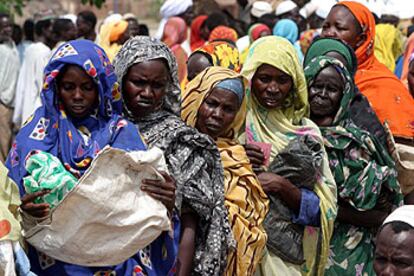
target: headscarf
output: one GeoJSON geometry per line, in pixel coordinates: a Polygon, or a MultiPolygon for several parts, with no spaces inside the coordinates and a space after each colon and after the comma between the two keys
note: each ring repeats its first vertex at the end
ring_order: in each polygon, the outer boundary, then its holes
{"type": "Polygon", "coordinates": [[[194,51],[205,43],[204,39],[201,36],[201,28],[203,24],[208,17],[207,15],[199,15],[192,21],[191,25],[191,29],[190,42],[191,50],[194,51]]]}
{"type": "Polygon", "coordinates": [[[402,34],[397,28],[390,24],[377,24],[375,28],[376,28],[375,42],[374,46],[375,57],[382,63],[392,72],[394,72],[396,65],[396,61],[402,53],[403,42],[402,41],[402,34]]]}
{"type": "Polygon", "coordinates": [[[138,63],[156,59],[163,59],[167,62],[169,71],[170,71],[172,78],[166,90],[167,92],[164,100],[162,109],[171,112],[180,117],[181,104],[180,99],[180,89],[177,72],[177,63],[170,49],[163,43],[157,39],[146,36],[135,36],[127,41],[119,52],[114,61],[115,72],[121,88],[122,86],[123,79],[131,66],[138,63]]]}
{"type": "Polygon", "coordinates": [[[164,26],[168,18],[175,16],[181,15],[191,7],[193,6],[193,0],[166,0],[163,4],[160,9],[160,15],[162,19],[161,19],[157,32],[155,36],[156,38],[161,39],[164,30],[164,26]]]}
{"type": "MultiPolygon", "coordinates": [[[[231,224],[234,236],[237,242],[237,250],[230,253],[227,259],[226,275],[253,275],[257,265],[260,261],[267,237],[262,224],[268,209],[268,199],[252,169],[250,162],[242,145],[237,142],[237,137],[240,129],[243,125],[246,113],[246,101],[244,96],[240,108],[233,122],[222,137],[217,138],[216,143],[219,149],[224,170],[225,182],[225,203],[229,212],[229,220],[231,224]]],[[[238,74],[229,69],[217,67],[209,67],[202,72],[193,80],[189,83],[183,97],[183,106],[182,117],[188,125],[195,127],[201,105],[215,87],[223,87],[231,93],[240,94],[240,88],[239,84],[234,83],[236,78],[241,78],[238,74]]],[[[244,86],[241,91],[244,95],[244,86]]]]}
{"type": "Polygon", "coordinates": [[[210,42],[217,41],[229,41],[235,43],[237,42],[238,36],[237,32],[232,28],[225,26],[218,26],[211,31],[208,41],[210,42]]]}
{"type": "Polygon", "coordinates": [[[309,29],[311,30],[304,31],[300,36],[299,43],[303,54],[307,55],[306,54],[310,46],[314,40],[315,38],[319,36],[319,34],[318,30],[309,29]]]}
{"type": "MultiPolygon", "coordinates": [[[[290,42],[283,38],[272,36],[257,39],[252,45],[241,74],[251,81],[258,68],[265,63],[275,67],[289,75],[293,81],[293,90],[282,108],[268,110],[262,107],[250,91],[247,92],[248,110],[246,121],[246,131],[247,143],[252,141],[259,142],[272,143],[271,155],[272,159],[287,146],[290,140],[302,135],[312,135],[322,145],[322,138],[317,126],[305,118],[309,113],[308,97],[305,77],[296,52],[290,42]]],[[[310,231],[311,227],[306,227],[303,241],[304,255],[306,261],[302,268],[302,273],[323,275],[329,251],[329,242],[333,229],[333,224],[336,214],[336,186],[329,168],[326,153],[324,153],[324,159],[314,191],[320,199],[321,221],[320,233],[310,231]],[[321,244],[317,245],[318,239],[321,244]]]]}
{"type": "Polygon", "coordinates": [[[342,55],[347,62],[347,69],[353,76],[356,71],[358,66],[356,57],[352,48],[341,41],[337,39],[331,38],[319,38],[312,43],[308,49],[304,59],[304,65],[306,66],[310,61],[316,57],[325,55],[329,52],[336,52],[342,55]]]}
{"type": "Polygon", "coordinates": [[[134,150],[145,150],[145,147],[137,130],[133,124],[122,118],[122,102],[118,84],[112,66],[102,48],[88,40],[75,40],[64,44],[57,50],[50,60],[44,72],[45,79],[41,95],[42,104],[28,120],[18,134],[11,150],[6,164],[10,172],[10,176],[20,187],[20,194],[24,195],[24,190],[22,178],[28,174],[25,168],[25,160],[33,150],[37,150],[49,153],[59,158],[66,169],[79,178],[88,168],[92,160],[101,149],[107,145],[129,151],[134,150]],[[94,114],[82,119],[68,118],[58,95],[56,80],[63,68],[68,65],[76,65],[82,68],[93,79],[98,91],[99,104],[94,114]]]}
{"type": "Polygon", "coordinates": [[[164,30],[162,41],[170,48],[174,55],[176,59],[178,67],[178,76],[180,83],[186,76],[187,68],[186,64],[188,57],[186,51],[182,48],[181,44],[186,41],[187,37],[187,26],[185,22],[182,18],[178,17],[172,17],[167,20],[165,25],[164,30]]]}
{"type": "Polygon", "coordinates": [[[183,43],[187,38],[187,27],[185,22],[182,18],[178,17],[172,17],[167,20],[164,29],[162,41],[171,49],[172,49],[177,45],[179,45],[183,43]]]}
{"type": "Polygon", "coordinates": [[[249,28],[248,33],[250,43],[252,43],[259,38],[260,38],[261,33],[265,32],[266,31],[270,34],[271,34],[271,30],[270,29],[267,25],[260,23],[256,23],[249,28]]]}
{"type": "Polygon", "coordinates": [[[224,204],[223,172],[218,151],[212,140],[206,135],[200,133],[195,129],[186,125],[181,119],[181,93],[177,76],[177,65],[171,50],[163,43],[156,39],[145,36],[136,36],[125,43],[114,62],[115,71],[122,88],[122,82],[130,67],[138,63],[158,59],[164,59],[168,65],[170,80],[165,92],[162,108],[139,118],[134,118],[126,108],[126,115],[139,125],[143,135],[150,146],[156,146],[162,149],[170,172],[177,184],[175,204],[179,213],[190,210],[198,215],[196,242],[192,273],[198,275],[220,275],[224,272],[228,250],[235,246],[228,219],[228,214],[224,204]]]}
{"type": "Polygon", "coordinates": [[[374,55],[375,21],[371,12],[363,5],[359,3],[350,1],[344,1],[337,4],[348,8],[360,24],[363,31],[367,38],[361,46],[355,51],[358,62],[358,69],[355,76],[355,83],[363,94],[367,97],[381,122],[387,122],[394,136],[412,139],[414,136],[414,100],[408,91],[400,81],[382,64],[378,61],[374,55]]]}
{"type": "Polygon", "coordinates": [[[198,53],[202,53],[206,55],[211,62],[213,66],[219,66],[227,68],[239,73],[240,69],[239,52],[237,48],[233,45],[227,42],[221,41],[216,41],[214,42],[209,42],[205,45],[193,52],[193,54],[198,53]]]}
{"type": "Polygon", "coordinates": [[[401,75],[401,80],[408,88],[407,79],[409,68],[410,58],[412,54],[413,52],[414,54],[414,31],[409,37],[406,43],[404,54],[403,68],[402,77],[401,75]]]}
{"type": "Polygon", "coordinates": [[[299,36],[299,29],[297,25],[293,20],[289,19],[282,19],[277,22],[273,29],[273,35],[285,38],[294,46],[298,54],[299,59],[303,61],[303,54],[298,42],[299,36]]]}
{"type": "Polygon", "coordinates": [[[395,210],[384,220],[383,225],[385,225],[394,222],[403,222],[409,225],[413,228],[414,228],[414,205],[405,205],[400,207],[395,210]]]}
{"type": "MultiPolygon", "coordinates": [[[[113,14],[114,19],[107,18],[108,22],[103,24],[100,29],[98,37],[99,44],[105,51],[110,61],[112,61],[115,56],[122,46],[115,42],[120,38],[120,37],[127,29],[128,25],[127,21],[126,21],[114,16],[119,14],[113,14]]],[[[123,16],[119,15],[121,18],[123,16]]]]}
{"type": "MultiPolygon", "coordinates": [[[[386,151],[371,134],[355,126],[350,118],[349,108],[354,95],[353,80],[350,74],[340,61],[333,58],[322,56],[313,59],[305,68],[305,74],[310,88],[321,71],[332,65],[340,75],[345,85],[339,108],[331,127],[320,127],[324,140],[324,144],[329,157],[329,164],[336,181],[338,197],[360,211],[366,211],[374,209],[381,197],[386,196],[387,201],[398,207],[402,202],[402,197],[399,185],[397,181],[397,174],[393,160],[386,151]]],[[[331,250],[330,259],[326,274],[340,274],[346,271],[354,273],[368,273],[372,272],[373,233],[371,229],[337,221],[331,243],[331,250]],[[345,245],[350,239],[354,240],[352,248],[345,245]],[[355,266],[360,263],[364,264],[362,272],[355,266]],[[348,265],[344,267],[340,264],[346,261],[348,265]]]]}

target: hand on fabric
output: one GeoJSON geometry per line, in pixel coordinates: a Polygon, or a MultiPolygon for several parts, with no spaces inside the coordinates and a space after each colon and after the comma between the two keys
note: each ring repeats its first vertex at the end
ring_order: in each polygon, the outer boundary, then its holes
{"type": "Polygon", "coordinates": [[[273,173],[267,172],[259,173],[258,177],[263,189],[267,193],[273,193],[278,195],[287,205],[291,209],[297,213],[300,209],[301,199],[301,190],[290,182],[290,181],[283,177],[273,173]]]}
{"type": "Polygon", "coordinates": [[[243,146],[245,147],[246,153],[249,159],[255,173],[259,173],[264,171],[263,167],[262,166],[264,163],[265,158],[264,154],[262,150],[259,146],[251,144],[247,144],[243,146]]]}
{"type": "Polygon", "coordinates": [[[50,211],[50,205],[46,203],[36,204],[32,202],[38,197],[48,194],[51,190],[44,190],[42,191],[37,192],[30,194],[25,194],[21,199],[22,203],[20,207],[23,211],[34,217],[38,218],[42,218],[48,216],[50,211]]]}
{"type": "Polygon", "coordinates": [[[175,181],[171,176],[164,172],[159,172],[164,178],[165,181],[159,180],[149,179],[145,179],[142,181],[141,190],[145,191],[151,196],[156,199],[160,201],[165,205],[169,212],[173,212],[172,211],[175,205],[175,195],[176,185],[175,181]]]}

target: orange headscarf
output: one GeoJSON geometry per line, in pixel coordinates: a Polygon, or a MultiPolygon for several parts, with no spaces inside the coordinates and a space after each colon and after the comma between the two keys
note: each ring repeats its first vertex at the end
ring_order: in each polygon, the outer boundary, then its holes
{"type": "Polygon", "coordinates": [[[180,45],[187,39],[187,26],[185,22],[182,18],[178,17],[172,17],[167,20],[164,29],[162,40],[172,51],[177,61],[178,69],[178,76],[180,82],[185,79],[186,75],[187,66],[186,64],[188,57],[187,53],[185,51],[180,45]]]}
{"type": "Polygon", "coordinates": [[[359,89],[368,99],[377,115],[382,122],[387,122],[394,136],[411,139],[414,138],[414,100],[401,81],[384,65],[378,61],[374,55],[375,23],[372,13],[363,5],[359,3],[350,1],[342,1],[336,5],[342,5],[348,8],[358,21],[367,38],[361,46],[355,51],[358,61],[358,69],[355,76],[355,82],[359,89]]]}
{"type": "Polygon", "coordinates": [[[206,41],[201,37],[201,27],[205,21],[208,17],[207,15],[201,15],[199,16],[198,16],[192,21],[191,28],[190,42],[191,50],[194,51],[200,47],[203,46],[206,41]]]}
{"type": "Polygon", "coordinates": [[[209,38],[209,42],[215,41],[218,40],[225,40],[230,41],[235,43],[237,41],[238,37],[238,35],[236,31],[232,28],[225,26],[219,26],[215,28],[214,28],[210,34],[209,38]]]}

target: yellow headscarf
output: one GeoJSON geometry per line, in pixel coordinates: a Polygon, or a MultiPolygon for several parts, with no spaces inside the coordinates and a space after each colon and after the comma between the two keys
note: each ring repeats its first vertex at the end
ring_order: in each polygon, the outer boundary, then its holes
{"type": "Polygon", "coordinates": [[[379,61],[385,65],[392,72],[394,72],[396,64],[396,61],[402,53],[403,47],[402,34],[397,28],[390,24],[379,24],[374,28],[376,29],[375,38],[374,51],[375,55],[379,61]]]}
{"type": "Polygon", "coordinates": [[[116,43],[116,42],[127,29],[128,25],[127,21],[123,20],[114,20],[102,25],[99,34],[99,44],[104,50],[111,62],[122,47],[123,46],[116,43]]]}
{"type": "Polygon", "coordinates": [[[0,241],[8,240],[11,241],[19,241],[20,237],[21,237],[20,233],[21,229],[20,224],[20,215],[18,211],[18,208],[21,204],[19,191],[17,186],[8,176],[8,171],[6,167],[0,162],[0,241]]]}
{"type": "MultiPolygon", "coordinates": [[[[248,142],[253,141],[269,143],[272,145],[271,160],[286,147],[290,140],[300,135],[308,134],[317,138],[323,148],[323,140],[318,127],[312,122],[304,117],[309,115],[308,97],[305,77],[295,49],[286,39],[274,36],[268,36],[257,40],[252,44],[241,74],[251,81],[258,68],[263,64],[268,64],[288,74],[293,79],[293,89],[292,94],[282,108],[269,110],[261,106],[249,90],[247,94],[248,107],[246,123],[246,134],[248,142]]],[[[321,221],[320,230],[312,227],[306,227],[303,241],[304,253],[306,262],[302,267],[302,273],[308,275],[323,275],[329,252],[329,245],[333,230],[334,222],[337,213],[336,196],[336,185],[330,169],[326,152],[325,152],[320,176],[315,186],[314,191],[320,199],[321,221]],[[318,240],[320,240],[320,250],[318,251],[318,240]]]]}
{"type": "MultiPolygon", "coordinates": [[[[244,97],[240,108],[235,119],[228,129],[224,136],[217,139],[216,143],[220,152],[224,170],[225,188],[225,204],[229,212],[229,220],[231,224],[233,234],[237,242],[237,247],[235,251],[229,253],[226,275],[253,275],[260,260],[266,243],[267,236],[262,225],[264,219],[268,211],[268,199],[252,169],[250,162],[243,147],[236,140],[240,129],[243,125],[246,113],[246,97],[244,97]]],[[[194,127],[197,121],[199,108],[215,86],[222,80],[234,78],[243,78],[232,70],[220,67],[209,67],[202,72],[188,84],[187,88],[183,95],[182,112],[182,118],[188,124],[194,127]]]]}

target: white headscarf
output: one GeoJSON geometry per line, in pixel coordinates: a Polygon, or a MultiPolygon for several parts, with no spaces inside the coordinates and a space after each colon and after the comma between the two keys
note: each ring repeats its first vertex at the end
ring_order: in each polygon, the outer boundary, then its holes
{"type": "Polygon", "coordinates": [[[161,39],[166,21],[171,17],[179,15],[186,11],[187,9],[193,5],[193,0],[166,0],[160,9],[160,16],[163,18],[161,19],[159,27],[155,36],[156,38],[161,39]]]}

